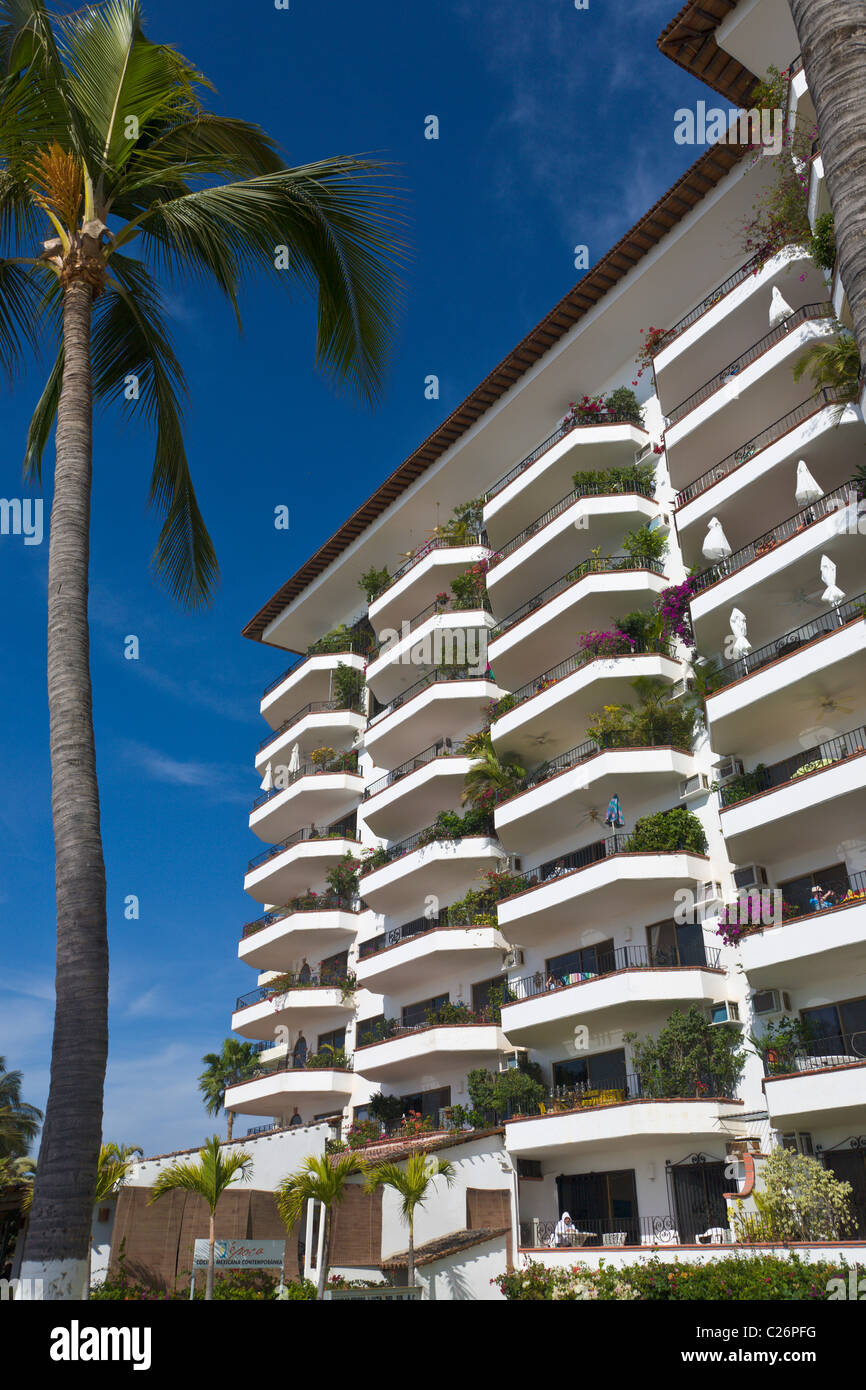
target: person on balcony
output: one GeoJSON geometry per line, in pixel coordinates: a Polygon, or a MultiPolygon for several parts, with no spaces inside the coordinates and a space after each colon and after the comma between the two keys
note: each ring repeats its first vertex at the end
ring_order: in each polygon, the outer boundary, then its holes
{"type": "Polygon", "coordinates": [[[290,1127],[300,1126],[304,1123],[303,1119],[299,1113],[297,1106],[295,1106],[289,1122],[290,1127]]]}
{"type": "Polygon", "coordinates": [[[835,895],[832,890],[823,890],[820,885],[814,885],[812,891],[809,902],[810,910],[815,912],[829,908],[835,904],[835,895]]]}
{"type": "Polygon", "coordinates": [[[302,986],[311,984],[312,972],[306,958],[303,958],[302,964],[299,973],[299,982],[302,986]]]}
{"type": "Polygon", "coordinates": [[[569,1246],[575,1243],[575,1228],[569,1213],[565,1211],[555,1226],[553,1235],[549,1243],[552,1248],[569,1246]]]}
{"type": "Polygon", "coordinates": [[[293,1067],[296,1069],[304,1069],[306,1064],[307,1052],[307,1043],[302,1032],[299,1035],[293,1050],[293,1067]]]}

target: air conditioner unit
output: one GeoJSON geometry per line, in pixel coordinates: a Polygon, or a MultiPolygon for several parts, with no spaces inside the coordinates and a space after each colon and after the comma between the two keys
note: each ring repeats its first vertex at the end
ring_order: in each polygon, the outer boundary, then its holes
{"type": "Polygon", "coordinates": [[[506,856],[506,866],[508,871],[515,872],[520,872],[522,869],[522,860],[520,856],[512,854],[506,856]]]}
{"type": "Polygon", "coordinates": [[[669,697],[672,700],[682,698],[685,694],[694,690],[695,685],[694,678],[688,677],[675,682],[670,688],[669,697]]]}
{"type": "Polygon", "coordinates": [[[740,1025],[739,1009],[737,1004],[729,1001],[725,1001],[718,1004],[710,1006],[709,1015],[709,1021],[711,1025],[731,1024],[740,1025]]]}
{"type": "Polygon", "coordinates": [[[652,518],[648,524],[648,530],[653,531],[665,528],[670,530],[672,526],[671,515],[667,512],[663,511],[658,515],[652,518]]]}
{"type": "Polygon", "coordinates": [[[683,801],[708,793],[710,789],[709,779],[706,774],[700,773],[680,782],[679,800],[683,801]]]}
{"type": "Polygon", "coordinates": [[[791,1003],[789,994],[785,991],[774,989],[765,989],[752,994],[752,1005],[755,1015],[764,1015],[776,1013],[791,1013],[791,1003]]]}
{"type": "Polygon", "coordinates": [[[522,950],[518,948],[511,949],[503,956],[502,971],[504,972],[518,967],[522,967],[524,963],[524,954],[522,950]]]}
{"type": "Polygon", "coordinates": [[[701,905],[705,906],[722,900],[721,884],[714,881],[709,881],[702,884],[699,890],[699,901],[701,905]]]}
{"type": "Polygon", "coordinates": [[[498,1068],[499,1072],[505,1072],[509,1070],[515,1070],[519,1068],[521,1059],[527,1054],[527,1048],[517,1048],[510,1051],[503,1056],[499,1062],[498,1068]]]}
{"type": "Polygon", "coordinates": [[[738,776],[742,776],[744,771],[743,762],[736,758],[729,758],[722,761],[715,769],[715,779],[718,784],[723,785],[729,782],[738,776]]]}
{"type": "Polygon", "coordinates": [[[768,878],[766,868],[753,864],[746,866],[735,867],[733,871],[734,886],[739,893],[757,888],[768,888],[768,878]]]}

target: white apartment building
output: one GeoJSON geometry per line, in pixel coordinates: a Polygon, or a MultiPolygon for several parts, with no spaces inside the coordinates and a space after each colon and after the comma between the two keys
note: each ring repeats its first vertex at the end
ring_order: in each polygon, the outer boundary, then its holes
{"type": "MultiPolygon", "coordinates": [[[[731,1151],[783,1143],[816,1155],[854,1186],[862,1241],[866,1235],[866,527],[850,484],[866,444],[862,402],[839,405],[791,370],[810,344],[833,336],[847,309],[838,277],[817,267],[805,242],[761,258],[746,254],[738,231],[776,166],[723,143],[713,146],[249,622],[245,635],[293,654],[290,668],[264,692],[260,711],[269,729],[254,762],[264,788],[249,819],[261,846],[244,883],[261,914],[244,929],[238,953],[257,973],[256,987],[237,1002],[232,1029],[262,1045],[261,1074],[229,1091],[227,1106],[256,1127],[339,1116],[345,1136],[377,1094],[396,1098],[434,1131],[448,1126],[454,1106],[472,1109],[467,1074],[535,1063],[546,1101],[500,1117],[516,1179],[520,1247],[540,1248],[566,1208],[590,1244],[687,1246],[726,1225],[731,1151]],[[710,1072],[672,1090],[637,1064],[636,1049],[693,1006],[716,1028],[755,1039],[736,1087],[710,1072]],[[463,826],[465,778],[478,758],[462,745],[489,725],[494,750],[525,768],[526,785],[463,826]],[[624,621],[629,634],[692,576],[683,632],[601,639],[624,621]],[[718,931],[744,891],[764,892],[764,922],[747,919],[741,941],[718,931]],[[607,706],[641,708],[642,692],[658,706],[651,737],[602,718],[607,706]],[[614,409],[593,417],[581,398],[605,398],[638,379],[639,417],[614,409]],[[357,897],[330,890],[328,877],[349,855],[362,861],[357,897]],[[711,673],[695,738],[683,737],[682,714],[711,673]],[[363,573],[388,567],[388,584],[367,604],[358,583],[363,573]],[[651,367],[636,375],[643,333],[653,325],[651,367]],[[447,525],[455,509],[480,499],[465,527],[447,525]],[[481,564],[476,600],[467,572],[481,564]],[[498,902],[465,898],[490,888],[498,902]]],[[[740,106],[771,64],[792,69],[786,120],[815,123],[787,4],[779,0],[711,0],[685,6],[659,41],[663,51],[714,86],[725,106],[740,106]]],[[[810,221],[829,210],[819,150],[808,163],[810,221]]]]}

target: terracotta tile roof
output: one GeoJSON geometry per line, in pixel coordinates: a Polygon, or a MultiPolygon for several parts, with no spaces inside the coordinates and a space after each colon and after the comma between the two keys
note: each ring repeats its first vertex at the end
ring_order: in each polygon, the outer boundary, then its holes
{"type": "Polygon", "coordinates": [[[758,79],[750,70],[718,46],[715,35],[717,27],[737,6],[739,0],[689,0],[666,27],[657,41],[660,52],[737,106],[750,106],[750,98],[758,79]]]}
{"type": "MultiPolygon", "coordinates": [[[[669,233],[736,165],[745,154],[745,148],[728,144],[711,146],[486,377],[307,562],[287,580],[242,630],[243,636],[262,642],[265,629],[284,609],[376,520],[412,483],[428,469],[553,346],[669,233]]],[[[729,0],[705,0],[708,4],[725,5],[729,0]]]]}
{"type": "MultiPolygon", "coordinates": [[[[369,1164],[378,1161],[397,1162],[406,1158],[414,1151],[432,1152],[441,1149],[455,1147],[494,1135],[504,1135],[504,1129],[500,1127],[483,1130],[474,1130],[456,1135],[451,1132],[434,1132],[411,1139],[397,1139],[377,1142],[354,1151],[369,1164]]],[[[343,1154],[333,1154],[333,1161],[338,1160],[343,1154]]]]}
{"type": "MultiPolygon", "coordinates": [[[[415,1264],[420,1267],[508,1234],[509,1227],[498,1227],[456,1231],[416,1247],[415,1252],[415,1264]]],[[[407,1267],[409,1251],[403,1251],[382,1260],[382,1270],[407,1267]]]]}

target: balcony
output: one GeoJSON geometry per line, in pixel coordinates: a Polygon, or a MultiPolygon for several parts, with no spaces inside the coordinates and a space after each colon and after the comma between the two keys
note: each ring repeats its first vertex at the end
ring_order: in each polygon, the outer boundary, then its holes
{"type": "Polygon", "coordinates": [[[820,1039],[803,1049],[789,1050],[784,1054],[766,1054],[764,1086],[771,1125],[778,1130],[807,1130],[829,1125],[855,1131],[862,1128],[864,1085],[866,1077],[866,1032],[820,1039]]]}
{"type": "Polygon", "coordinates": [[[706,702],[713,747],[742,757],[757,756],[767,747],[778,746],[780,739],[796,740],[803,732],[804,716],[811,715],[815,725],[825,724],[827,701],[859,707],[866,678],[866,625],[863,621],[865,594],[823,612],[751,652],[747,656],[723,666],[712,679],[713,689],[706,702]]]}
{"type": "Polygon", "coordinates": [[[596,546],[606,553],[616,548],[624,534],[650,521],[657,513],[658,507],[654,499],[654,485],[633,481],[628,489],[609,491],[588,484],[572,491],[505,544],[492,556],[487,576],[487,588],[494,613],[508,613],[528,595],[536,592],[558,575],[574,560],[576,532],[589,531],[596,546]]]}
{"type": "Polygon", "coordinates": [[[866,972],[866,872],[846,874],[847,888],[840,901],[803,916],[798,916],[771,927],[748,930],[738,943],[742,965],[751,987],[794,990],[813,986],[818,979],[862,978],[866,972]]]}
{"type": "Polygon", "coordinates": [[[571,744],[576,729],[585,728],[593,712],[607,705],[628,702],[633,694],[631,684],[640,676],[673,683],[681,676],[681,664],[675,659],[673,645],[659,642],[654,649],[646,650],[623,642],[622,651],[615,654],[590,647],[566,659],[502,698],[494,705],[491,735],[496,745],[530,764],[540,751],[564,750],[571,744]]]}
{"type": "Polygon", "coordinates": [[[232,1016],[232,1030],[247,1038],[274,1039],[278,1027],[309,1029],[311,1034],[330,1031],[343,1025],[354,1012],[355,1004],[351,978],[333,972],[285,974],[237,998],[235,1011],[232,1016]]]}
{"type": "Polygon", "coordinates": [[[492,834],[467,833],[447,837],[444,831],[440,834],[435,827],[430,827],[379,851],[373,861],[362,867],[361,890],[366,902],[377,913],[399,916],[425,905],[425,899],[454,899],[474,884],[483,869],[496,869],[503,857],[502,848],[492,834]]]}
{"type": "Polygon", "coordinates": [[[803,747],[798,753],[748,773],[720,791],[721,823],[731,860],[738,862],[789,860],[801,846],[806,851],[814,842],[816,824],[820,826],[821,838],[828,843],[842,843],[853,828],[866,822],[866,728],[861,726],[829,740],[803,747]]]}
{"type": "Polygon", "coordinates": [[[510,940],[520,945],[532,944],[550,932],[573,925],[586,925],[584,913],[591,913],[596,920],[601,914],[608,923],[638,913],[646,918],[657,914],[660,921],[669,912],[674,890],[689,882],[706,881],[708,857],[688,850],[653,853],[630,850],[634,836],[620,833],[549,861],[527,876],[530,888],[499,903],[498,922],[510,940]]]}
{"type": "Polygon", "coordinates": [[[348,948],[358,929],[360,911],[357,906],[332,894],[307,895],[244,926],[238,950],[239,958],[259,970],[288,970],[296,960],[307,955],[325,957],[348,948]]]}
{"type": "Polygon", "coordinates": [[[315,1068],[296,1069],[286,1063],[278,1066],[268,1065],[250,1079],[226,1089],[226,1108],[235,1113],[274,1116],[287,1121],[296,1105],[306,1120],[322,1113],[341,1111],[351,1097],[355,1074],[350,1070],[315,1068]]]}
{"type": "Polygon", "coordinates": [[[481,1067],[496,1069],[496,1061],[509,1047],[500,1025],[488,1022],[454,1024],[422,1024],[398,1028],[389,1037],[355,1048],[355,1070],[368,1081],[394,1084],[411,1080],[420,1074],[433,1075],[450,1069],[465,1072],[481,1067]]]}
{"type": "Polygon", "coordinates": [[[505,850],[533,854],[561,838],[563,823],[601,803],[606,805],[612,795],[620,791],[635,815],[656,805],[659,799],[667,800],[680,781],[693,775],[693,751],[672,745],[669,734],[660,733],[650,742],[635,745],[634,735],[607,736],[602,746],[592,739],[542,765],[531,776],[525,789],[497,806],[495,813],[496,832],[505,850]]]}
{"type": "Polygon", "coordinates": [[[358,858],[361,848],[356,836],[354,815],[345,822],[321,829],[315,826],[305,827],[250,861],[244,883],[245,891],[257,901],[266,904],[285,902],[309,889],[311,884],[324,883],[326,873],[348,853],[358,858]]]}
{"type": "Polygon", "coordinates": [[[608,415],[605,422],[564,423],[525,458],[506,473],[485,495],[484,520],[494,545],[503,543],[564,496],[571,484],[574,473],[583,469],[599,469],[631,464],[639,452],[646,449],[648,437],[644,429],[623,418],[617,419],[608,415]]]}
{"type": "Polygon", "coordinates": [[[835,320],[828,302],[805,305],[777,327],[771,330],[684,400],[669,413],[665,439],[671,483],[682,490],[705,471],[707,455],[718,458],[737,448],[744,437],[756,436],[769,419],[779,419],[804,402],[804,383],[793,382],[792,366],[812,341],[833,336],[835,320]]]}
{"type": "Polygon", "coordinates": [[[428,673],[388,704],[372,711],[365,739],[365,748],[378,767],[396,766],[409,759],[417,748],[450,738],[456,744],[470,731],[479,728],[490,702],[505,694],[489,675],[479,674],[467,667],[437,669],[428,673]]]}
{"type": "Polygon", "coordinates": [[[515,1000],[502,1005],[502,1026],[512,1044],[542,1049],[559,1045],[572,1030],[576,1019],[590,1021],[601,1030],[626,1028],[640,1031],[665,1020],[675,1008],[687,1009],[690,1005],[715,1003],[726,996],[726,972],[720,965],[720,947],[699,943],[690,951],[656,950],[646,945],[627,945],[602,954],[597,961],[598,972],[552,978],[545,971],[507,982],[515,1000]]]}
{"type": "Polygon", "coordinates": [[[340,663],[363,672],[367,653],[373,641],[372,634],[354,632],[340,639],[326,640],[313,644],[306,655],[298,656],[286,670],[266,687],[260,705],[261,714],[272,728],[277,729],[287,720],[293,711],[303,707],[305,703],[331,700],[333,674],[340,663]]]}
{"type": "Polygon", "coordinates": [[[574,631],[603,629],[609,621],[612,609],[626,611],[646,607],[668,584],[661,561],[638,561],[625,555],[593,558],[586,560],[530,599],[497,624],[487,653],[498,682],[513,689],[525,680],[528,672],[546,669],[574,641],[574,631]]]}
{"type": "Polygon", "coordinates": [[[487,666],[486,647],[488,630],[494,625],[492,617],[485,610],[486,598],[468,609],[459,599],[440,596],[409,620],[401,622],[399,634],[395,628],[379,629],[379,644],[372,650],[366,674],[367,683],[379,704],[394,700],[416,684],[420,672],[430,667],[468,666],[483,676],[487,666]]]}
{"type": "Polygon", "coordinates": [[[357,966],[358,986],[377,994],[402,995],[422,987],[435,977],[446,979],[462,968],[480,978],[500,971],[508,944],[496,927],[486,926],[472,927],[464,924],[452,926],[433,924],[422,917],[418,930],[404,934],[412,924],[386,932],[363,944],[367,949],[357,966]]]}
{"type": "Polygon", "coordinates": [[[465,776],[472,765],[473,760],[456,752],[452,740],[440,740],[368,785],[364,793],[363,818],[374,834],[391,839],[409,824],[430,824],[438,813],[450,808],[459,802],[465,776]]]}
{"type": "Polygon", "coordinates": [[[263,740],[256,754],[255,764],[258,775],[263,775],[268,765],[289,764],[294,746],[298,744],[299,756],[303,759],[320,746],[337,746],[360,737],[366,725],[366,716],[360,705],[352,708],[344,707],[340,700],[311,701],[290,715],[281,726],[263,740]]]}
{"type": "Polygon", "coordinates": [[[364,780],[358,769],[358,755],[355,750],[315,763],[306,763],[290,774],[284,766],[273,770],[276,785],[256,799],[249,821],[250,829],[261,839],[272,843],[283,838],[300,821],[311,823],[345,818],[358,804],[362,796],[364,780]]]}
{"type": "Polygon", "coordinates": [[[448,536],[435,536],[423,545],[396,570],[389,586],[369,605],[369,620],[377,632],[387,627],[398,627],[406,612],[421,611],[434,601],[438,593],[449,590],[450,581],[490,554],[486,533],[480,532],[459,543],[448,536]]]}

